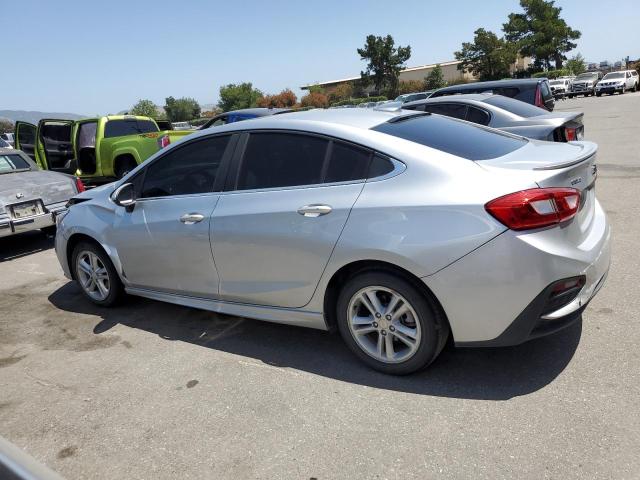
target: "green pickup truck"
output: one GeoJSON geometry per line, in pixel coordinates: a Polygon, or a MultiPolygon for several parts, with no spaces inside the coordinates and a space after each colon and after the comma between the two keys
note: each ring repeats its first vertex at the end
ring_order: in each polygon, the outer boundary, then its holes
{"type": "Polygon", "coordinates": [[[109,116],[77,120],[41,119],[37,125],[19,121],[15,125],[15,148],[23,150],[42,168],[76,175],[91,183],[99,183],[121,178],[134,168],[159,150],[193,132],[190,131],[161,131],[154,120],[147,117],[128,115],[109,116]]]}

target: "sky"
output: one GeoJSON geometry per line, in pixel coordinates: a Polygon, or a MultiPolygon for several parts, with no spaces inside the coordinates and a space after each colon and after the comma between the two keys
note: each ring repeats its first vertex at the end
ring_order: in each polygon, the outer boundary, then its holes
{"type": "MultiPolygon", "coordinates": [[[[393,35],[397,45],[413,47],[407,67],[451,60],[463,41],[472,41],[474,30],[480,27],[499,33],[510,12],[521,11],[517,0],[461,0],[442,2],[413,0],[401,1],[325,0],[317,2],[271,1],[137,0],[100,2],[67,0],[63,1],[0,0],[3,43],[0,79],[0,109],[66,112],[90,115],[113,113],[129,108],[141,98],[147,98],[162,106],[167,96],[196,98],[201,104],[216,103],[220,85],[249,81],[266,93],[275,93],[289,87],[300,97],[302,85],[358,75],[366,66],[355,50],[363,45],[367,34],[393,35]]],[[[628,55],[632,58],[640,58],[640,0],[622,0],[610,5],[598,0],[559,0],[555,3],[563,8],[562,16],[571,27],[582,32],[577,49],[588,61],[618,60],[628,55]]]]}

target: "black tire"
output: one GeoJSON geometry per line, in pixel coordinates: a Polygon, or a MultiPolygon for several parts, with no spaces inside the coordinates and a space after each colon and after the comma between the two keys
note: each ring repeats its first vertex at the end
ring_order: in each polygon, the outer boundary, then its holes
{"type": "Polygon", "coordinates": [[[624,84],[620,92],[618,93],[621,95],[625,93],[626,92],[626,88],[624,84]]]}
{"type": "Polygon", "coordinates": [[[444,347],[449,335],[449,325],[441,313],[436,301],[416,287],[413,283],[398,275],[390,272],[369,270],[356,275],[349,279],[340,292],[337,303],[337,321],[341,336],[347,345],[359,359],[374,369],[387,374],[402,375],[413,373],[426,367],[434,361],[444,347]],[[386,363],[375,358],[365,351],[356,341],[349,327],[349,306],[352,299],[362,289],[374,286],[379,286],[392,290],[406,299],[417,315],[416,323],[420,323],[421,334],[416,351],[407,360],[396,363],[386,363]]]}
{"type": "Polygon", "coordinates": [[[597,98],[598,97],[601,97],[602,93],[596,93],[597,98]]]}
{"type": "Polygon", "coordinates": [[[46,227],[41,229],[42,233],[49,237],[55,237],[56,233],[56,229],[57,230],[55,225],[51,225],[53,226],[46,227]]]}
{"type": "Polygon", "coordinates": [[[116,159],[116,164],[114,173],[117,179],[120,180],[125,176],[131,171],[137,167],[137,163],[134,159],[130,157],[125,157],[127,158],[116,159]]]}
{"type": "Polygon", "coordinates": [[[72,255],[71,268],[74,278],[78,283],[83,294],[87,299],[99,306],[108,307],[116,305],[124,296],[124,288],[119,276],[107,254],[98,244],[89,242],[80,242],[74,249],[72,255]],[[104,299],[100,300],[93,297],[89,294],[81,284],[78,262],[78,257],[86,252],[90,252],[99,258],[107,272],[109,285],[110,286],[108,295],[104,299]]]}

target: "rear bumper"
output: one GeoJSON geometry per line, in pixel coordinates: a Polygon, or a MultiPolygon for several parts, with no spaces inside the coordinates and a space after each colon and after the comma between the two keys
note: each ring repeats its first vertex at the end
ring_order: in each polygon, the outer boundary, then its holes
{"type": "Polygon", "coordinates": [[[604,284],[610,264],[610,229],[604,212],[597,201],[588,235],[578,243],[570,240],[570,226],[523,233],[507,231],[434,275],[422,279],[439,300],[448,318],[456,346],[500,346],[515,345],[560,330],[578,319],[586,306],[604,284]],[[570,302],[553,311],[548,310],[549,290],[556,281],[584,275],[584,286],[570,302]]]}
{"type": "Polygon", "coordinates": [[[9,218],[4,219],[0,219],[0,238],[52,226],[56,224],[56,216],[67,209],[62,205],[48,206],[47,208],[47,212],[42,214],[17,220],[9,218]]]}

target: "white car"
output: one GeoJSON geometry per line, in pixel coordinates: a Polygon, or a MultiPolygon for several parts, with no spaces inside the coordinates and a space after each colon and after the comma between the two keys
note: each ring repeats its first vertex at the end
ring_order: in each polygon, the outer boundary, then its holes
{"type": "Polygon", "coordinates": [[[629,90],[634,92],[638,90],[639,80],[638,72],[635,70],[627,70],[625,71],[613,72],[606,74],[604,78],[598,82],[595,88],[597,96],[601,96],[603,93],[614,94],[615,92],[622,94],[629,90]]]}
{"type": "Polygon", "coordinates": [[[12,148],[14,147],[14,134],[12,133],[2,133],[4,134],[0,134],[0,139],[4,141],[12,148]]]}

